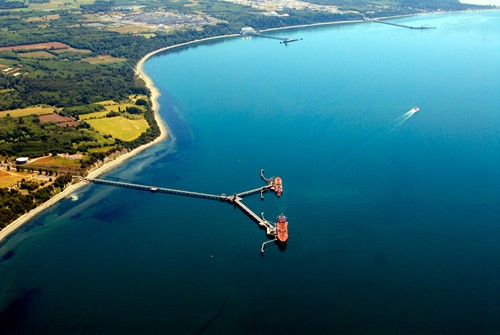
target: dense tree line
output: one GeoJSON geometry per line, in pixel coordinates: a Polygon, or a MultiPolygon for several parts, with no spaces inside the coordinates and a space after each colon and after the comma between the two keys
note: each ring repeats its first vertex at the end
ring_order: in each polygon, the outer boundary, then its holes
{"type": "Polygon", "coordinates": [[[96,112],[102,111],[106,108],[103,105],[99,104],[91,104],[89,105],[79,106],[75,107],[71,107],[63,108],[61,112],[58,114],[65,116],[73,117],[78,118],[78,115],[88,114],[96,112]]]}
{"type": "Polygon", "coordinates": [[[75,129],[72,127],[60,127],[50,123],[41,125],[37,116],[28,116],[26,117],[14,118],[8,117],[0,118],[0,155],[17,157],[21,156],[32,157],[46,156],[50,153],[76,153],[78,150],[78,144],[88,142],[95,142],[95,139],[91,136],[89,132],[82,129],[75,129]]]}
{"type": "Polygon", "coordinates": [[[27,7],[25,3],[22,1],[12,1],[0,0],[0,9],[4,10],[9,9],[21,8],[25,8],[27,7]]]}
{"type": "Polygon", "coordinates": [[[350,10],[359,11],[363,13],[370,12],[364,16],[378,17],[383,16],[398,15],[415,13],[423,11],[434,11],[439,9],[446,10],[461,10],[476,7],[468,4],[463,4],[458,0],[392,0],[389,6],[387,6],[387,1],[382,1],[378,0],[373,1],[357,0],[307,0],[307,2],[324,5],[333,5],[337,6],[342,10],[350,10]]]}
{"type": "Polygon", "coordinates": [[[41,188],[31,182],[22,181],[20,188],[24,190],[24,191],[13,189],[0,188],[0,229],[4,227],[8,224],[27,212],[43,203],[49,199],[55,194],[59,192],[68,184],[72,182],[72,176],[68,174],[64,174],[57,177],[52,184],[41,188]]]}
{"type": "Polygon", "coordinates": [[[105,65],[79,64],[40,60],[32,61],[26,61],[24,68],[39,74],[32,76],[0,76],[0,89],[14,89],[3,94],[0,103],[0,110],[16,109],[39,104],[44,104],[59,107],[79,106],[106,100],[120,101],[126,98],[131,94],[147,94],[147,90],[136,78],[130,64],[124,63],[105,65]]]}

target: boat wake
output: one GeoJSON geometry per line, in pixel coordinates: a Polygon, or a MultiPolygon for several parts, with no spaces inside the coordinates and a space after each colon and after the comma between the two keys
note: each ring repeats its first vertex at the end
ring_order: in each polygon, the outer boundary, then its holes
{"type": "Polygon", "coordinates": [[[409,111],[405,113],[401,116],[395,119],[394,123],[396,123],[394,127],[388,132],[388,134],[392,133],[394,131],[402,125],[408,120],[416,113],[420,110],[418,107],[414,107],[409,111]]]}
{"type": "Polygon", "coordinates": [[[340,159],[334,164],[332,164],[332,172],[335,166],[340,166],[345,164],[351,159],[358,156],[362,152],[373,145],[393,132],[403,125],[407,121],[416,113],[420,110],[419,107],[415,107],[410,110],[402,115],[398,117],[390,124],[376,132],[371,136],[368,137],[360,144],[341,159],[340,159]]]}

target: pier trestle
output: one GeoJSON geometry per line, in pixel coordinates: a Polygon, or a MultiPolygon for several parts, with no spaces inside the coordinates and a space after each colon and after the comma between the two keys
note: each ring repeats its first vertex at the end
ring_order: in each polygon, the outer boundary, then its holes
{"type": "Polygon", "coordinates": [[[260,193],[262,199],[265,192],[270,190],[274,190],[274,183],[275,177],[267,178],[264,175],[264,171],[262,168],[261,173],[261,177],[267,184],[267,185],[254,189],[234,194],[230,196],[224,195],[219,195],[196,192],[159,187],[137,184],[85,177],[76,177],[83,181],[90,182],[97,184],[128,188],[156,193],[164,193],[199,198],[213,200],[217,200],[233,204],[241,210],[245,214],[254,221],[261,227],[266,230],[266,234],[274,239],[263,243],[261,249],[263,254],[265,244],[275,241],[277,235],[275,225],[265,219],[262,212],[260,217],[244,204],[243,205],[242,199],[248,196],[260,193]]]}

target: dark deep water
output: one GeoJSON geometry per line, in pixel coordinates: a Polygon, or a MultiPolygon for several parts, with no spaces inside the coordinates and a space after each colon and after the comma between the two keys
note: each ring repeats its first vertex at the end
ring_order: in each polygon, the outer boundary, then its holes
{"type": "Polygon", "coordinates": [[[283,211],[288,217],[291,238],[285,252],[271,246],[261,258],[259,245],[266,240],[264,231],[232,205],[218,202],[94,185],[77,190],[78,201],[63,200],[0,245],[0,334],[325,334],[500,334],[500,11],[423,16],[394,20],[402,24],[436,26],[437,30],[417,31],[373,23],[353,24],[274,32],[278,35],[304,39],[285,48],[275,40],[259,38],[235,38],[157,56],[144,65],[162,94],[160,111],[173,133],[173,138],[142,153],[102,178],[227,195],[260,186],[259,170],[283,177],[284,193],[280,199],[268,193],[262,202],[257,195],[244,201],[250,208],[272,220],[283,211]],[[415,105],[422,109],[411,116],[405,114],[415,105]]]}

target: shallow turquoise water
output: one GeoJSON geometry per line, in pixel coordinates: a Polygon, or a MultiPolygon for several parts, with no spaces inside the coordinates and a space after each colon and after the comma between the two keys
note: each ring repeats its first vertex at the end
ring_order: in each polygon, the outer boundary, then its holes
{"type": "Polygon", "coordinates": [[[373,23],[353,24],[274,32],[273,35],[304,39],[285,48],[275,40],[260,38],[233,38],[154,57],[144,65],[161,92],[161,113],[171,129],[173,138],[145,152],[103,177],[110,179],[219,194],[230,194],[262,185],[258,171],[283,177],[285,192],[281,199],[268,194],[262,202],[257,195],[244,202],[270,219],[284,211],[290,224],[290,242],[285,252],[271,246],[261,258],[260,247],[266,233],[230,204],[92,185],[78,191],[79,201],[61,201],[0,246],[0,310],[0,330],[15,333],[80,333],[84,334],[131,333],[211,334],[277,333],[499,333],[500,305],[500,12],[484,12],[423,16],[394,20],[402,24],[436,26],[437,30],[417,31],[373,23]],[[422,109],[407,120],[403,115],[416,105],[422,109]]]}

